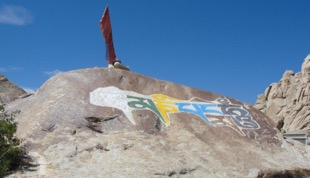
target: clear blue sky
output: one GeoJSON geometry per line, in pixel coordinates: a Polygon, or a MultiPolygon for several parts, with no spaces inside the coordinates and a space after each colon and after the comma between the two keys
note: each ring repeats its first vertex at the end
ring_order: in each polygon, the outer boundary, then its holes
{"type": "Polygon", "coordinates": [[[117,57],[134,72],[148,76],[228,96],[245,102],[254,103],[258,94],[263,93],[266,87],[273,82],[278,82],[287,68],[299,73],[304,58],[310,53],[310,0],[304,0],[193,0],[90,0],[0,0],[0,71],[12,81],[21,87],[36,90],[54,73],[86,68],[101,67],[106,67],[104,41],[99,26],[99,22],[107,2],[109,3],[115,49],[117,57]]]}

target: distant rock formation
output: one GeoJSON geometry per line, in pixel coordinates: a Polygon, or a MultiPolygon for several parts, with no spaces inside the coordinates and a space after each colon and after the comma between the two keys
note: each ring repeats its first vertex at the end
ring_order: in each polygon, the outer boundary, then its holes
{"type": "Polygon", "coordinates": [[[310,131],[310,54],[304,60],[302,65],[301,72],[295,73],[293,71],[289,70],[286,71],[283,76],[279,83],[273,83],[266,89],[264,94],[259,95],[256,103],[254,107],[258,109],[264,113],[272,119],[277,123],[277,127],[283,132],[287,132],[291,131],[300,130],[310,131]]]}
{"type": "Polygon", "coordinates": [[[15,173],[10,177],[157,177],[255,177],[263,170],[280,170],[298,168],[310,169],[310,151],[298,142],[290,141],[281,141],[281,136],[272,121],[261,112],[252,107],[233,99],[221,95],[151,78],[128,71],[118,69],[96,68],[72,71],[59,74],[51,78],[38,90],[36,94],[27,98],[9,103],[7,109],[22,111],[17,117],[18,127],[17,136],[23,140],[29,154],[37,165],[35,170],[15,173]]]}
{"type": "Polygon", "coordinates": [[[0,76],[0,96],[1,100],[5,103],[7,103],[19,98],[23,97],[27,95],[27,92],[17,86],[11,82],[4,76],[1,73],[0,76]]]}

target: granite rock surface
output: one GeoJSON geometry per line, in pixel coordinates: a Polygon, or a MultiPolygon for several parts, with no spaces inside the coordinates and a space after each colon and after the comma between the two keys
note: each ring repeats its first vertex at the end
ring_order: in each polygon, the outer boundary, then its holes
{"type": "Polygon", "coordinates": [[[295,73],[291,70],[287,70],[283,75],[281,79],[278,83],[273,83],[266,89],[264,94],[259,95],[256,103],[254,107],[260,110],[268,116],[277,123],[278,128],[283,132],[289,132],[299,130],[303,130],[310,133],[310,54],[304,60],[301,68],[301,72],[295,73]]]}
{"type": "Polygon", "coordinates": [[[15,100],[20,98],[25,97],[27,96],[27,92],[22,89],[14,84],[7,78],[4,75],[0,74],[0,97],[3,103],[8,103],[15,100]]]}
{"type": "Polygon", "coordinates": [[[24,140],[24,144],[36,167],[34,171],[17,172],[7,177],[255,177],[263,170],[281,170],[299,168],[310,169],[310,148],[291,140],[285,141],[277,130],[274,121],[256,109],[237,100],[214,93],[151,78],[128,71],[117,69],[94,68],[67,72],[59,74],[51,78],[32,96],[9,103],[7,109],[22,111],[17,117],[18,126],[17,136],[24,140]]]}

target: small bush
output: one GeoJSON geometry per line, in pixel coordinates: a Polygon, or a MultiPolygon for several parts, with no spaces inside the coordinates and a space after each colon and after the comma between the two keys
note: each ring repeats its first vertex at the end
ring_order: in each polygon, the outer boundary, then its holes
{"type": "Polygon", "coordinates": [[[4,175],[9,171],[16,167],[18,167],[18,158],[22,156],[23,152],[23,149],[19,146],[20,144],[20,140],[14,136],[17,128],[16,122],[14,120],[15,115],[19,113],[18,111],[8,114],[5,110],[4,103],[3,105],[1,99],[0,102],[0,177],[4,175]]]}

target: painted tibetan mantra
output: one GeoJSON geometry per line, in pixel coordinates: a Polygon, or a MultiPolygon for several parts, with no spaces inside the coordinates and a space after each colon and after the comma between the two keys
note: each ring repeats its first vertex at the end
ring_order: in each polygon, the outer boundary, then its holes
{"type": "Polygon", "coordinates": [[[244,136],[243,129],[258,129],[260,128],[259,124],[255,121],[246,109],[241,105],[237,104],[233,104],[226,98],[222,97],[212,101],[208,101],[200,102],[188,100],[189,101],[180,100],[161,94],[144,95],[130,91],[125,91],[113,86],[102,88],[98,88],[90,93],[90,103],[97,106],[110,107],[116,108],[122,111],[132,124],[136,125],[132,113],[133,110],[149,110],[155,113],[166,126],[170,126],[170,114],[184,112],[193,114],[199,117],[212,127],[225,126],[232,128],[240,134],[244,136]]]}

